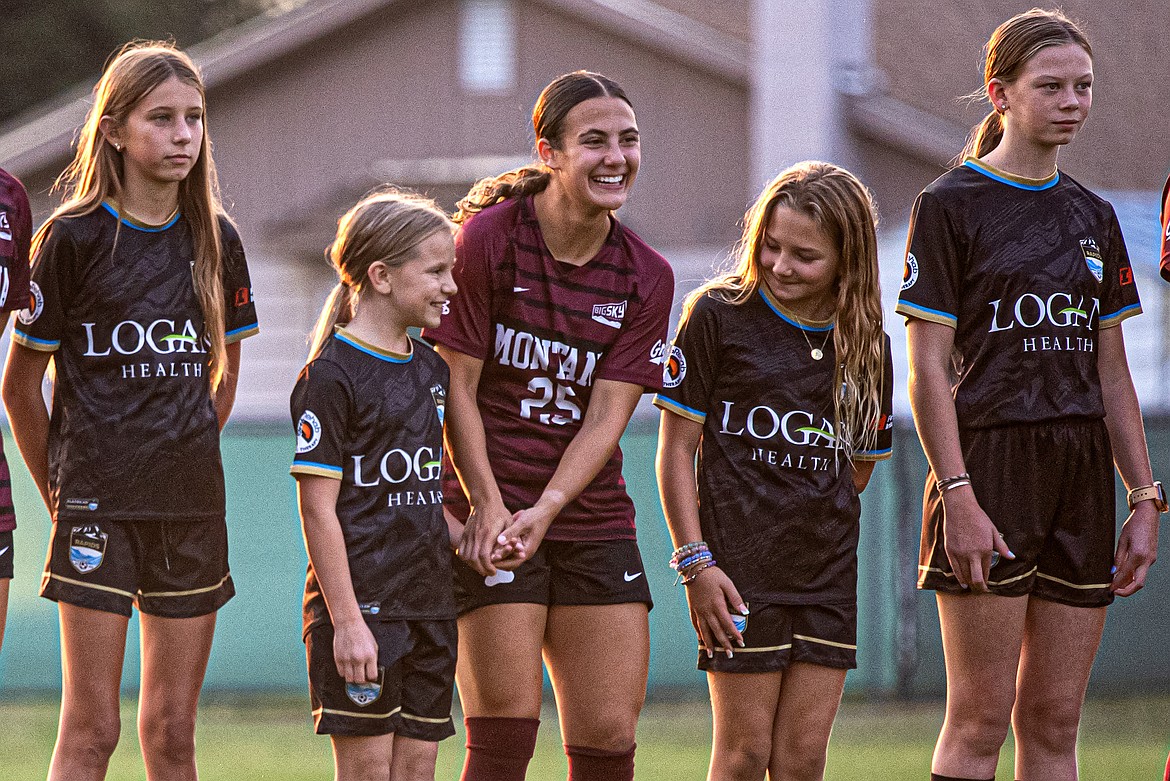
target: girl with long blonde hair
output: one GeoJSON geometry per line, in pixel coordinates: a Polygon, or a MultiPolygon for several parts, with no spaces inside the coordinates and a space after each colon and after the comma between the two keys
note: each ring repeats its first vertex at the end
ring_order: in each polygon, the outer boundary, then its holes
{"type": "Polygon", "coordinates": [[[3,378],[3,397],[17,444],[52,517],[53,531],[40,594],[59,603],[63,672],[62,717],[49,775],[50,779],[101,779],[119,736],[119,691],[128,621],[134,605],[139,608],[143,651],[138,727],[148,778],[195,779],[194,732],[197,705],[218,610],[235,593],[227,561],[224,480],[218,437],[233,405],[242,339],[259,331],[247,268],[238,235],[220,205],[206,122],[204,84],[191,58],[166,43],[130,43],[111,60],[95,89],[93,105],[80,134],[75,158],[59,181],[67,196],[34,237],[30,306],[19,317],[3,378]],[[55,371],[51,414],[40,390],[51,360],[55,371]]]}
{"type": "Polygon", "coordinates": [[[709,779],[822,778],[829,735],[848,669],[856,666],[856,592],[859,501],[876,461],[890,456],[892,379],[889,341],[883,332],[875,233],[876,214],[868,190],[849,172],[827,163],[804,161],[774,178],[748,211],[734,267],[690,294],[665,367],[664,389],[654,400],[662,410],[657,462],[660,495],[676,549],[670,562],[685,587],[699,646],[699,668],[707,672],[715,723],[709,779]]]}

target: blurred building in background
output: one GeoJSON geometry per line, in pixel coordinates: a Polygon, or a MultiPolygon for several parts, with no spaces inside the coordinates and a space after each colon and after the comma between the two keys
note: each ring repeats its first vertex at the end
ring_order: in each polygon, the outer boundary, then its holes
{"type": "MultiPolygon", "coordinates": [[[[284,419],[289,389],[306,351],[305,338],[331,281],[322,257],[340,213],[368,190],[387,181],[425,191],[450,208],[476,179],[531,160],[530,108],[543,85],[560,73],[579,68],[602,71],[622,83],[635,103],[643,137],[644,167],[622,219],[670,258],[678,270],[680,295],[708,273],[736,237],[744,209],[764,182],[789,163],[813,157],[849,166],[875,190],[884,221],[887,298],[896,295],[905,218],[916,191],[942,172],[985,107],[955,99],[981,86],[979,49],[996,24],[1024,5],[1004,0],[929,10],[914,0],[418,0],[312,0],[231,30],[192,50],[208,77],[209,123],[227,202],[247,247],[264,332],[246,346],[251,370],[243,373],[237,413],[247,419],[284,419]]],[[[1101,4],[1080,0],[1064,7],[1084,21],[1096,45],[1097,93],[1092,121],[1061,161],[1069,172],[1092,186],[1116,190],[1155,191],[1165,171],[1164,118],[1148,107],[1170,103],[1166,85],[1148,76],[1159,71],[1152,42],[1170,32],[1170,22],[1159,2],[1134,0],[1122,16],[1101,4]]],[[[45,192],[65,163],[88,102],[79,98],[0,137],[0,164],[25,179],[42,218],[54,203],[45,192]]],[[[1145,285],[1147,302],[1157,298],[1156,287],[1145,285]]]]}

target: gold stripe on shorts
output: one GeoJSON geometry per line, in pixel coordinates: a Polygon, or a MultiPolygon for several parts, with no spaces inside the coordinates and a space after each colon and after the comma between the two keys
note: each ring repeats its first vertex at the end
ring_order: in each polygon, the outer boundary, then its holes
{"type": "Polygon", "coordinates": [[[857,646],[854,644],[848,644],[797,634],[793,634],[793,637],[800,640],[827,645],[849,650],[857,650],[857,646]]]}
{"type": "Polygon", "coordinates": [[[1106,588],[1110,587],[1112,583],[1096,584],[1075,584],[1065,580],[1046,574],[1037,572],[1037,577],[1056,582],[1067,587],[1080,590],[1088,590],[1106,588]]]}
{"type": "MultiPolygon", "coordinates": [[[[988,580],[986,585],[993,586],[998,586],[1010,584],[1029,577],[1036,573],[1040,577],[1048,577],[1037,572],[1037,567],[1033,567],[1032,569],[1020,575],[996,581],[988,580]]],[[[930,572],[940,574],[945,577],[957,579],[957,576],[952,572],[945,571],[939,568],[932,567],[925,565],[919,565],[918,569],[923,572],[930,572]]]]}
{"type": "MultiPolygon", "coordinates": [[[[792,645],[791,642],[783,645],[764,647],[755,647],[733,648],[734,653],[753,653],[786,650],[791,649],[792,645]]],[[[720,647],[710,649],[721,653],[724,649],[720,647]]],[[[708,650],[706,646],[699,645],[699,650],[702,651],[708,650]]]]}
{"type": "Polygon", "coordinates": [[[435,724],[444,724],[450,721],[450,717],[444,718],[436,718],[417,716],[402,711],[401,717],[405,719],[421,722],[435,724]]]}
{"type": "Polygon", "coordinates": [[[230,577],[230,571],[217,583],[211,586],[188,590],[160,592],[139,592],[140,595],[146,597],[173,597],[186,596],[210,592],[218,589],[225,584],[230,577]]]}
{"type": "Polygon", "coordinates": [[[385,719],[393,716],[401,711],[401,707],[396,708],[385,714],[346,711],[321,707],[312,712],[312,716],[318,716],[322,714],[326,714],[357,718],[372,719],[385,719]]]}
{"type": "Polygon", "coordinates": [[[90,583],[69,578],[46,571],[43,574],[42,580],[52,579],[68,584],[90,589],[112,593],[134,599],[136,595],[130,592],[100,584],[90,583]]]}

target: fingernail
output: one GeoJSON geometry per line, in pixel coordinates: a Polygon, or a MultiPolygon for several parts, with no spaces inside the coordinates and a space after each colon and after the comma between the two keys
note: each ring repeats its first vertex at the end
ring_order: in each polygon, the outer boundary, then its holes
{"type": "Polygon", "coordinates": [[[1112,566],[1111,569],[1111,575],[1115,575],[1118,571],[1118,567],[1116,566],[1112,566]]]}
{"type": "Polygon", "coordinates": [[[746,647],[744,641],[741,637],[741,639],[739,639],[738,643],[741,648],[746,647]]]}
{"type": "Polygon", "coordinates": [[[713,658],[713,650],[709,648],[707,650],[707,655],[709,659],[713,658]]]}
{"type": "Polygon", "coordinates": [[[506,536],[502,533],[497,537],[497,542],[500,544],[504,544],[508,541],[507,540],[506,536]]]}
{"type": "Polygon", "coordinates": [[[747,606],[742,604],[737,608],[741,614],[745,616],[749,615],[749,610],[747,606]]]}
{"type": "Polygon", "coordinates": [[[733,650],[730,648],[728,648],[726,653],[728,658],[733,658],[733,650]]]}
{"type": "Polygon", "coordinates": [[[1010,559],[1015,559],[1016,557],[1014,553],[1009,549],[1006,555],[1010,559]]]}

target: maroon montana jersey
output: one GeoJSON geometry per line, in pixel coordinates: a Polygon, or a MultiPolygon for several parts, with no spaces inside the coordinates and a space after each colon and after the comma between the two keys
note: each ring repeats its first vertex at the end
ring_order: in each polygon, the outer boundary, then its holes
{"type": "MultiPolygon", "coordinates": [[[[25,189],[15,177],[0,168],[0,311],[5,312],[23,309],[29,305],[29,283],[30,269],[29,256],[32,233],[31,211],[25,189]]],[[[10,479],[7,463],[0,448],[0,532],[10,531],[15,528],[15,519],[12,507],[10,479]]],[[[0,321],[0,332],[4,322],[0,321]]]]}
{"type": "MultiPolygon", "coordinates": [[[[596,379],[633,383],[653,391],[660,388],[674,281],[668,262],[614,218],[609,235],[597,255],[582,267],[556,261],[546,248],[530,197],[504,201],[480,212],[463,225],[457,237],[455,276],[459,289],[439,327],[425,330],[424,337],[484,362],[477,395],[491,467],[507,509],[514,512],[533,506],[552,477],[569,443],[580,430],[596,379]]],[[[625,490],[620,448],[584,490],[554,521],[545,538],[553,540],[635,539],[634,507],[625,490]]],[[[449,461],[444,460],[444,501],[456,516],[465,519],[470,509],[449,461]]]]}

